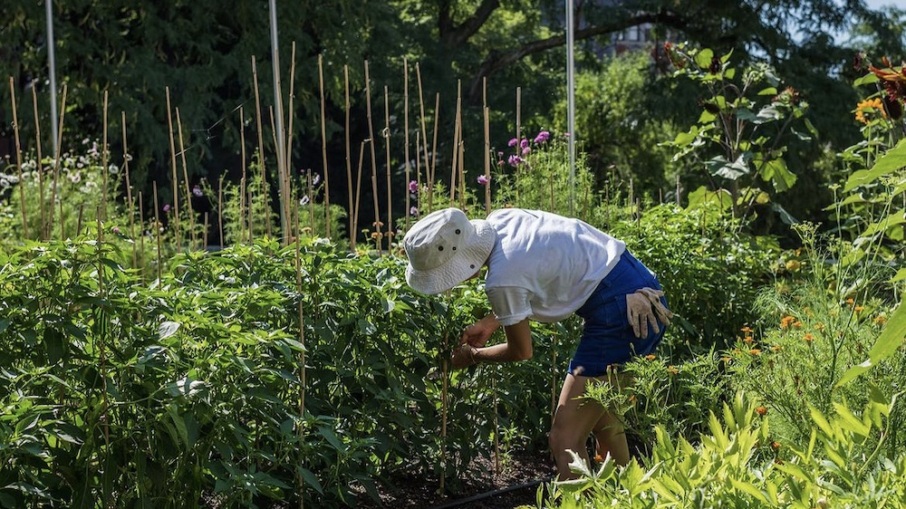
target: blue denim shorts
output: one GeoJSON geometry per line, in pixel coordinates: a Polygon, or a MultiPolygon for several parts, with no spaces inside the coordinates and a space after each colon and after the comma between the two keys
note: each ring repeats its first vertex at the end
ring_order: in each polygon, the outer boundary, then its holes
{"type": "MultiPolygon", "coordinates": [[[[627,315],[626,296],[644,287],[662,289],[655,275],[626,250],[617,264],[602,281],[576,314],[584,319],[583,332],[581,338],[569,367],[569,372],[575,375],[594,377],[604,375],[609,366],[619,367],[635,356],[647,355],[653,352],[664,336],[665,328],[662,324],[657,334],[650,326],[647,337],[636,338],[627,315]]],[[[661,297],[662,303],[667,306],[666,298],[661,297]]]]}

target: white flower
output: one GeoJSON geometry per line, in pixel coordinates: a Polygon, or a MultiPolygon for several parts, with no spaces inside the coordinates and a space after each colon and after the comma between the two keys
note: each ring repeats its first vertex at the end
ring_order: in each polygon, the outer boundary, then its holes
{"type": "Polygon", "coordinates": [[[110,164],[108,167],[108,169],[109,173],[113,174],[117,174],[119,172],[119,168],[118,166],[114,164],[110,164]]]}
{"type": "Polygon", "coordinates": [[[299,203],[301,207],[302,206],[305,206],[310,202],[310,198],[306,195],[301,198],[299,203]]]}
{"type": "Polygon", "coordinates": [[[69,179],[74,183],[79,183],[81,180],[80,172],[75,172],[71,174],[70,173],[69,179]]]}

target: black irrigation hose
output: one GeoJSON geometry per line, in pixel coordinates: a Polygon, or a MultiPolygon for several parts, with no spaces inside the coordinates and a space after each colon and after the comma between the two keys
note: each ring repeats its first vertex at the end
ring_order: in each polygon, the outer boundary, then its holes
{"type": "Polygon", "coordinates": [[[451,501],[439,506],[435,506],[430,509],[448,509],[461,506],[470,503],[518,490],[537,486],[543,483],[551,481],[551,477],[544,479],[538,479],[524,483],[482,493],[465,498],[451,501]]]}

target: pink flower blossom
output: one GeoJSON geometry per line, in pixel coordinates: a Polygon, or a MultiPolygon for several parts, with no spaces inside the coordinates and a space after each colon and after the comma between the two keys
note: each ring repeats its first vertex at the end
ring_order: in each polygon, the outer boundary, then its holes
{"type": "Polygon", "coordinates": [[[197,185],[193,187],[192,192],[194,196],[199,197],[203,196],[203,194],[202,190],[200,186],[197,185]]]}
{"type": "Polygon", "coordinates": [[[412,206],[409,211],[409,215],[412,216],[418,216],[419,214],[417,207],[413,206],[412,206]]]}
{"type": "Polygon", "coordinates": [[[164,213],[169,213],[171,209],[171,205],[169,204],[165,204],[162,209],[164,213]]]}
{"type": "Polygon", "coordinates": [[[528,148],[530,143],[528,139],[522,139],[520,143],[520,147],[523,149],[528,148]]]}
{"type": "Polygon", "coordinates": [[[550,133],[549,131],[541,130],[535,138],[534,141],[537,144],[541,144],[547,142],[550,137],[550,133]]]}
{"type": "Polygon", "coordinates": [[[491,179],[492,178],[488,175],[481,175],[477,177],[477,182],[481,185],[488,185],[491,179]]]}
{"type": "Polygon", "coordinates": [[[409,182],[408,187],[410,193],[417,193],[418,191],[418,185],[417,181],[413,180],[409,182]]]}
{"type": "Polygon", "coordinates": [[[519,145],[519,139],[517,138],[513,138],[508,142],[508,146],[511,147],[515,147],[518,143],[519,145]]]}
{"type": "Polygon", "coordinates": [[[512,166],[515,167],[519,165],[523,162],[523,159],[519,156],[515,155],[511,155],[508,159],[508,163],[512,166]]]}
{"type": "Polygon", "coordinates": [[[522,155],[525,156],[529,155],[531,152],[532,151],[530,147],[524,147],[522,150],[522,155]]]}

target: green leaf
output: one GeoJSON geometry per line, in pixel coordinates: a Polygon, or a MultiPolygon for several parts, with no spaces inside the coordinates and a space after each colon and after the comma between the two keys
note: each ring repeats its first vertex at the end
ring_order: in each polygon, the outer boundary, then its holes
{"type": "Polygon", "coordinates": [[[764,504],[769,505],[770,502],[766,495],[760,491],[753,485],[749,483],[736,480],[737,479],[731,479],[731,482],[734,488],[738,490],[748,494],[764,504]]]}
{"type": "Polygon", "coordinates": [[[839,418],[838,422],[845,424],[848,429],[860,437],[867,437],[871,428],[856,417],[847,406],[839,403],[832,403],[835,409],[839,418]]]}
{"type": "Polygon", "coordinates": [[[766,96],[768,95],[772,96],[777,95],[778,92],[776,87],[767,87],[758,92],[758,95],[762,96],[766,96]]]}
{"type": "Polygon", "coordinates": [[[301,467],[298,468],[299,473],[307,485],[312,487],[320,494],[324,494],[323,488],[320,482],[313,472],[308,469],[301,467]]]}
{"type": "Polygon", "coordinates": [[[856,87],[864,85],[877,83],[879,81],[879,77],[871,72],[855,80],[853,83],[856,87]]]}
{"type": "Polygon", "coordinates": [[[847,181],[843,191],[848,192],[856,187],[870,183],[881,177],[886,175],[906,166],[906,139],[903,139],[893,148],[876,161],[873,167],[869,170],[861,170],[853,173],[847,181]]]}
{"type": "Polygon", "coordinates": [[[686,132],[682,132],[677,134],[673,142],[677,147],[684,147],[692,143],[698,136],[700,132],[698,128],[693,126],[686,132]]]}
{"type": "Polygon", "coordinates": [[[161,324],[159,328],[159,339],[164,339],[173,335],[180,328],[181,324],[176,322],[166,321],[161,324]]]}
{"type": "Polygon", "coordinates": [[[68,353],[68,342],[63,334],[54,328],[49,327],[45,329],[43,339],[45,345],[48,361],[51,365],[55,364],[64,358],[68,353]]]}
{"type": "Polygon", "coordinates": [[[694,58],[697,65],[701,68],[706,70],[710,68],[714,55],[713,50],[705,48],[696,53],[694,58]]]}
{"type": "Polygon", "coordinates": [[[893,282],[898,282],[903,280],[906,279],[906,268],[900,268],[890,281],[893,282]]]}
{"type": "Polygon", "coordinates": [[[761,171],[763,180],[767,182],[771,182],[777,192],[783,192],[788,190],[794,186],[797,180],[797,176],[788,170],[785,160],[777,158],[769,161],[765,163],[761,171]]]}
{"type": "Polygon", "coordinates": [[[901,302],[887,323],[880,336],[869,352],[869,358],[860,364],[852,367],[846,371],[836,385],[843,386],[888,358],[894,355],[906,337],[906,306],[901,302]]]}

